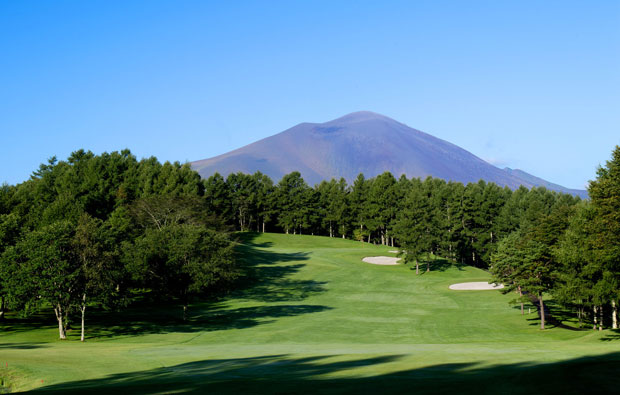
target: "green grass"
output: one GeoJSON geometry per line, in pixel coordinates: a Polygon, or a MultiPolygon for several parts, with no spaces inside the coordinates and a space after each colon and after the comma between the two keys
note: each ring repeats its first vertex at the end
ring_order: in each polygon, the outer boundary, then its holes
{"type": "Polygon", "coordinates": [[[181,393],[191,392],[232,393],[401,393],[405,392],[434,393],[450,390],[481,393],[574,393],[617,390],[620,383],[620,334],[610,331],[578,331],[556,326],[541,332],[536,313],[521,316],[517,307],[507,304],[514,297],[495,291],[449,291],[451,283],[488,280],[489,274],[479,269],[450,265],[438,260],[430,272],[417,276],[410,266],[377,266],[361,262],[363,256],[392,255],[389,248],[345,240],[320,237],[271,234],[245,234],[239,250],[243,263],[260,278],[220,301],[192,304],[189,323],[181,323],[179,306],[137,306],[123,313],[91,313],[87,318],[87,343],[78,342],[79,330],[71,331],[69,341],[58,341],[53,315],[43,314],[27,321],[11,317],[0,328],[0,377],[16,391],[30,390],[56,392],[181,393]]]}

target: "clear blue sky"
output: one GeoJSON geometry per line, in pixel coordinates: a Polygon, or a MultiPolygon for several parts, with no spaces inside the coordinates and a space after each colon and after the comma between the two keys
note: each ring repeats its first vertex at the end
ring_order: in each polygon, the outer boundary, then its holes
{"type": "Polygon", "coordinates": [[[620,141],[620,1],[285,1],[74,1],[0,1],[0,182],[14,184],[26,180],[39,164],[54,154],[63,159],[80,147],[97,153],[128,148],[139,157],[155,155],[162,160],[192,161],[218,155],[303,122],[323,122],[360,109],[378,112],[460,146],[497,165],[518,168],[568,187],[582,188],[620,141]]]}

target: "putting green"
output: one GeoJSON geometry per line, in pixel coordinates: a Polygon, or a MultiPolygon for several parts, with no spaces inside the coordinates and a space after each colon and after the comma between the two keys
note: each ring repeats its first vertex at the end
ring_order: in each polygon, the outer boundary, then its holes
{"type": "Polygon", "coordinates": [[[611,391],[620,386],[620,335],[611,331],[578,331],[556,326],[540,332],[536,314],[521,316],[518,309],[507,302],[515,297],[495,291],[454,292],[448,289],[449,284],[490,280],[487,272],[469,267],[457,267],[439,259],[432,263],[431,272],[416,275],[409,265],[381,266],[362,262],[363,257],[389,254],[389,248],[352,241],[308,236],[272,234],[244,234],[239,249],[240,259],[261,279],[219,301],[193,304],[188,323],[181,323],[179,306],[137,307],[122,313],[91,313],[87,318],[87,342],[81,345],[77,328],[71,332],[69,341],[58,341],[53,315],[47,313],[26,321],[10,316],[7,322],[0,325],[0,376],[16,390],[37,390],[63,393],[98,392],[154,393],[189,392],[235,393],[346,392],[369,393],[436,392],[446,390],[483,393],[577,392],[596,389],[611,391]]]}

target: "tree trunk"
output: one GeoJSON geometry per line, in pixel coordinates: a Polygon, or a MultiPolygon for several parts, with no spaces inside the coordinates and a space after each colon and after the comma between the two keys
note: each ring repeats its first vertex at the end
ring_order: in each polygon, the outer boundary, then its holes
{"type": "Polygon", "coordinates": [[[427,258],[427,265],[426,272],[430,272],[430,261],[428,257],[427,258]]]}
{"type": "Polygon", "coordinates": [[[394,247],[394,237],[392,236],[390,237],[391,241],[391,247],[394,247]]]}
{"type": "Polygon", "coordinates": [[[593,306],[593,329],[596,330],[597,328],[597,323],[598,325],[597,318],[597,306],[593,306]]]}
{"type": "Polygon", "coordinates": [[[85,341],[85,320],[86,300],[86,293],[84,293],[83,296],[82,300],[81,313],[81,334],[80,341],[83,342],[85,341]]]}
{"type": "Polygon", "coordinates": [[[0,321],[4,320],[5,316],[5,298],[6,297],[2,296],[0,298],[0,321]]]}
{"type": "Polygon", "coordinates": [[[66,334],[64,318],[64,313],[61,306],[57,305],[54,309],[55,314],[58,321],[59,331],[59,338],[62,340],[66,339],[66,334]]]}
{"type": "Polygon", "coordinates": [[[612,308],[612,329],[618,329],[617,314],[617,307],[616,302],[613,298],[611,302],[612,308]]]}
{"type": "Polygon", "coordinates": [[[416,275],[420,274],[419,273],[419,264],[417,259],[415,260],[416,268],[416,275]]]}
{"type": "Polygon", "coordinates": [[[183,321],[187,321],[187,314],[188,306],[186,301],[183,305],[183,321]]]}
{"type": "Polygon", "coordinates": [[[263,220],[262,225],[262,233],[265,233],[265,223],[263,220]]]}
{"type": "Polygon", "coordinates": [[[599,331],[602,331],[603,329],[603,305],[599,306],[599,331]]]}
{"type": "Polygon", "coordinates": [[[328,237],[332,238],[333,236],[332,223],[333,222],[329,221],[329,234],[330,236],[328,237]]]}
{"type": "Polygon", "coordinates": [[[522,290],[520,286],[517,286],[517,288],[520,298],[520,300],[521,314],[524,315],[524,304],[521,298],[523,297],[522,290]]]}
{"type": "Polygon", "coordinates": [[[544,305],[542,297],[542,295],[539,295],[540,314],[541,322],[541,330],[544,330],[545,328],[545,316],[544,305]]]}

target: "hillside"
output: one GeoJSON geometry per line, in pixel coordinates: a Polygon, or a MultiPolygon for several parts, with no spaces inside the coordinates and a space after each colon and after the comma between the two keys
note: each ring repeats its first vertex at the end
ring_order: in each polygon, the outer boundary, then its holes
{"type": "Polygon", "coordinates": [[[257,278],[222,300],[192,304],[188,323],[180,321],[178,305],[136,306],[126,313],[100,312],[88,320],[90,337],[81,345],[77,329],[69,333],[69,341],[57,341],[57,329],[50,313],[27,320],[11,317],[0,325],[0,376],[20,390],[62,393],[318,393],[403,393],[415,388],[417,393],[436,393],[443,389],[469,393],[555,393],[612,392],[620,382],[616,372],[620,367],[620,341],[614,331],[576,331],[556,327],[540,332],[536,313],[521,316],[518,309],[508,303],[514,297],[495,291],[449,291],[451,283],[488,280],[488,273],[471,267],[453,266],[440,259],[433,264],[431,272],[417,276],[408,266],[378,266],[361,262],[364,256],[392,255],[387,247],[325,237],[273,234],[243,234],[238,248],[242,263],[257,278]]]}
{"type": "Polygon", "coordinates": [[[253,173],[259,170],[276,181],[292,171],[299,171],[311,186],[323,180],[344,177],[350,184],[360,172],[371,178],[388,170],[398,178],[402,173],[410,177],[424,178],[428,176],[466,183],[482,180],[515,189],[522,185],[526,187],[543,186],[558,191],[586,197],[586,191],[572,190],[543,180],[519,170],[497,168],[458,146],[407,126],[383,115],[365,111],[350,114],[325,123],[302,123],[278,134],[216,157],[192,162],[191,166],[205,178],[217,172],[225,176],[235,172],[253,173]]]}

